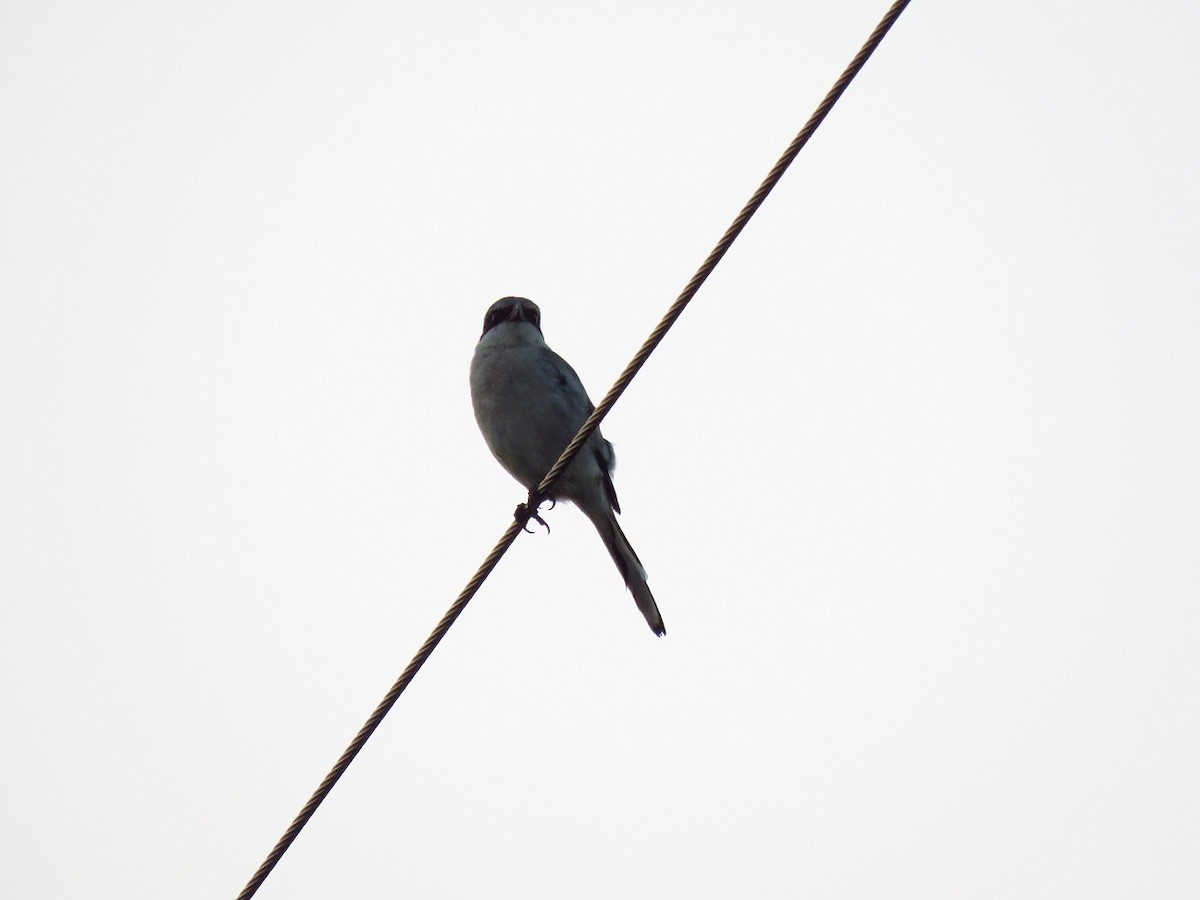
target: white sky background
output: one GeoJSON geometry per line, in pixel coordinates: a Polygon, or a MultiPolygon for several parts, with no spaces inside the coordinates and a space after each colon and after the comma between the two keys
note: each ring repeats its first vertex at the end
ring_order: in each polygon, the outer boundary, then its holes
{"type": "MultiPolygon", "coordinates": [[[[627,532],[647,567],[670,633],[654,640],[586,519],[565,505],[548,514],[554,532],[520,539],[261,890],[259,897],[1195,897],[1200,891],[1200,366],[1197,4],[939,3],[916,0],[608,420],[627,532]]],[[[711,5],[3,3],[0,7],[0,660],[0,860],[7,897],[231,898],[244,884],[506,526],[521,491],[488,455],[470,412],[466,371],[486,306],[512,292],[542,304],[545,334],[599,399],[886,9],[885,0],[711,5]]]]}

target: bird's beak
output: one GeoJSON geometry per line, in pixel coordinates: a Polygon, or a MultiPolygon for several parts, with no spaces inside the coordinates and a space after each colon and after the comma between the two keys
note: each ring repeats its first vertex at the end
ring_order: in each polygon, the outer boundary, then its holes
{"type": "Polygon", "coordinates": [[[525,321],[524,307],[518,304],[513,306],[509,316],[509,321],[525,321]]]}

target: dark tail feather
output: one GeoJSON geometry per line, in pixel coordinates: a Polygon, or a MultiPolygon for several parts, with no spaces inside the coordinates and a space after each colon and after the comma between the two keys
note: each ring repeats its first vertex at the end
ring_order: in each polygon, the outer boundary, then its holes
{"type": "Polygon", "coordinates": [[[611,511],[607,510],[593,521],[634,599],[652,631],[659,636],[665,635],[665,625],[649,587],[643,566],[611,511]]]}

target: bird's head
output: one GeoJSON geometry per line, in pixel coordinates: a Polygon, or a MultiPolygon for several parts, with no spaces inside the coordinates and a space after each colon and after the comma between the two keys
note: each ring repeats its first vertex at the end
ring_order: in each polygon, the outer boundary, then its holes
{"type": "Polygon", "coordinates": [[[485,315],[481,337],[498,325],[508,322],[522,322],[530,324],[541,334],[540,321],[540,309],[536,304],[525,298],[509,296],[501,299],[492,304],[485,315]]]}

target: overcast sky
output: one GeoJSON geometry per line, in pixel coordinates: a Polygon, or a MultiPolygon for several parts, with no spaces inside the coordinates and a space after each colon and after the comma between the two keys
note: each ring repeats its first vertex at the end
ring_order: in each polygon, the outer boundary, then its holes
{"type": "MultiPolygon", "coordinates": [[[[647,568],[669,635],[652,636],[588,522],[565,504],[547,514],[553,530],[520,538],[258,894],[264,898],[395,897],[1195,898],[1200,892],[1200,124],[1196,2],[963,4],[916,0],[603,426],[616,448],[623,526],[647,568]]],[[[216,898],[238,893],[505,528],[522,491],[488,454],[471,415],[466,372],[487,305],[511,293],[540,303],[545,335],[599,399],[885,11],[886,0],[755,3],[0,3],[0,861],[6,897],[216,898]]]]}

